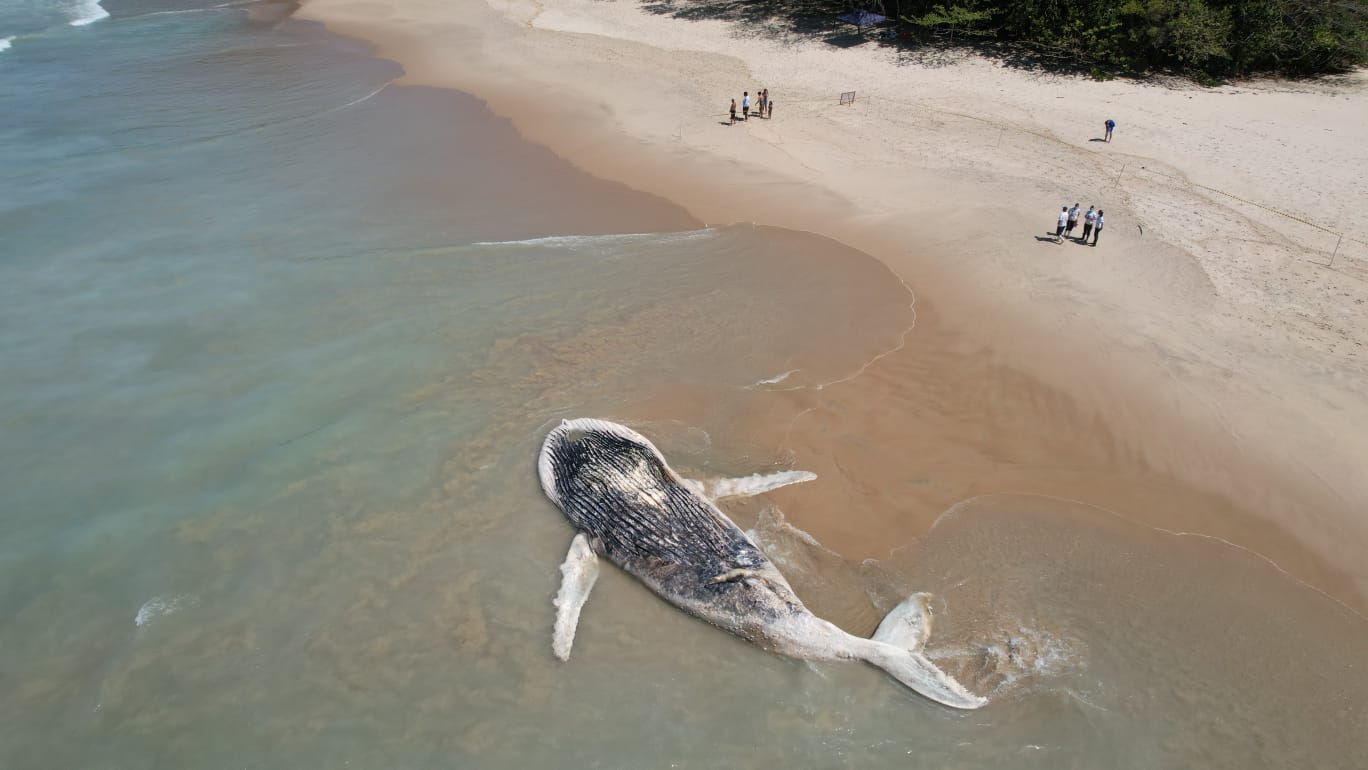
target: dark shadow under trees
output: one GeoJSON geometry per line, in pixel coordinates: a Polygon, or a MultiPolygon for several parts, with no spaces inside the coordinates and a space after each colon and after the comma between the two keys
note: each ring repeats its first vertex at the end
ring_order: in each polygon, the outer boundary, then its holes
{"type": "Polygon", "coordinates": [[[939,67],[973,53],[1019,69],[1085,74],[1101,78],[1117,76],[1179,75],[1208,83],[1230,78],[1273,74],[1288,77],[1309,77],[1342,72],[1368,63],[1368,0],[1005,0],[950,0],[950,4],[917,0],[646,0],[641,5],[649,12],[686,20],[712,19],[735,22],[737,38],[818,39],[843,47],[870,43],[895,48],[905,62],[939,67]],[[838,15],[861,7],[890,17],[884,24],[859,30],[836,19],[838,15]]]}

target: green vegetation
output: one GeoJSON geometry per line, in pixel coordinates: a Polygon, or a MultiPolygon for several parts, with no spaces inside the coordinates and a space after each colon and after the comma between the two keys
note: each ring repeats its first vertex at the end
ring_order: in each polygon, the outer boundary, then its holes
{"type": "Polygon", "coordinates": [[[897,9],[902,21],[925,33],[1024,45],[1041,55],[1092,69],[1096,74],[1174,72],[1204,80],[1272,73],[1291,76],[1305,76],[1342,71],[1368,62],[1368,0],[953,0],[950,4],[920,0],[899,0],[897,9]]]}

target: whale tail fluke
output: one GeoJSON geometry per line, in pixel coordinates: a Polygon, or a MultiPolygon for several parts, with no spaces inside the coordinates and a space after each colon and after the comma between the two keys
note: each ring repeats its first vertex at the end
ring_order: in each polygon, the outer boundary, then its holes
{"type": "Polygon", "coordinates": [[[885,616],[871,638],[876,641],[907,649],[914,652],[921,652],[929,637],[931,629],[931,616],[929,608],[930,595],[926,593],[915,593],[896,607],[885,616]]]}
{"type": "Polygon", "coordinates": [[[975,695],[948,674],[943,671],[924,655],[923,649],[930,634],[931,617],[927,605],[928,595],[920,593],[914,595],[887,614],[870,640],[872,644],[863,657],[868,662],[886,671],[903,684],[929,699],[951,707],[969,710],[980,708],[988,702],[986,698],[975,695]]]}
{"type": "Polygon", "coordinates": [[[952,677],[941,670],[923,654],[887,645],[880,645],[880,649],[873,650],[865,657],[866,661],[884,670],[903,684],[929,699],[950,707],[968,710],[977,709],[987,704],[987,699],[973,694],[952,677]]]}

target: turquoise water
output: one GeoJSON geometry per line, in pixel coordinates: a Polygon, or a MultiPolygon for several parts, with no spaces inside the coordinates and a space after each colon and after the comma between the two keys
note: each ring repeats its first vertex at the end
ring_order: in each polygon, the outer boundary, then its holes
{"type": "MultiPolygon", "coordinates": [[[[1150,531],[1058,500],[991,498],[958,506],[920,543],[888,542],[893,558],[853,566],[764,515],[760,535],[804,597],[855,631],[909,590],[934,590],[940,619],[932,653],[995,703],[971,715],[922,702],[867,666],[811,666],[767,654],[682,615],[609,569],[588,602],[570,663],[550,657],[551,601],[571,532],[537,488],[533,462],[545,429],[560,417],[601,416],[630,421],[687,473],[731,476],[831,459],[833,483],[879,499],[844,455],[794,457],[783,441],[807,413],[835,423],[876,422],[919,397],[917,378],[936,377],[935,352],[917,348],[910,290],[869,257],[807,234],[743,225],[706,229],[673,205],[583,175],[517,135],[467,94],[386,85],[400,69],[307,23],[251,22],[242,7],[110,1],[105,19],[91,5],[0,1],[0,369],[0,767],[1187,767],[1362,767],[1366,756],[1363,620],[1257,558],[1221,544],[1150,531]],[[823,398],[868,368],[874,397],[823,398]],[[868,367],[908,342],[899,366],[868,367]]],[[[892,458],[916,485],[922,457],[892,458]]],[[[737,519],[750,527],[764,502],[741,508],[737,519]]],[[[805,436],[801,446],[837,444],[843,436],[805,436]]]]}
{"type": "Polygon", "coordinates": [[[11,767],[282,766],[386,758],[417,766],[451,755],[446,732],[482,718],[457,695],[493,671],[473,662],[471,646],[505,645],[507,619],[523,609],[540,634],[543,585],[558,556],[532,547],[565,533],[537,495],[532,471],[538,434],[558,415],[624,411],[632,401],[663,397],[704,405],[704,420],[726,420],[729,393],[801,364],[803,341],[847,339],[848,352],[813,363],[793,378],[831,379],[898,338],[911,321],[906,290],[879,271],[873,283],[842,277],[830,256],[848,251],[810,236],[747,227],[706,230],[675,206],[576,173],[462,94],[385,86],[400,70],[308,23],[252,23],[241,7],[132,2],[96,7],[7,1],[0,9],[0,214],[0,369],[0,650],[0,765],[11,767]],[[472,591],[511,592],[499,575],[534,565],[535,590],[523,584],[485,625],[472,591]],[[432,722],[403,712],[443,693],[432,722]],[[869,308],[858,320],[839,310],[860,301],[869,308]],[[438,655],[419,663],[407,643],[438,655]],[[808,295],[803,313],[786,300],[808,295]]]}

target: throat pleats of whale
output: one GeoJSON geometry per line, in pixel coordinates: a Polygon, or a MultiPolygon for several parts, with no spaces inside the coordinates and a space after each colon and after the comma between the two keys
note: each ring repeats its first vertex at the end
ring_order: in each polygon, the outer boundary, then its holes
{"type": "Polygon", "coordinates": [[[740,479],[687,480],[677,475],[651,441],[625,426],[603,420],[581,419],[565,421],[547,435],[537,464],[542,488],[578,530],[563,566],[553,644],[556,656],[568,660],[580,614],[598,573],[597,556],[604,556],[683,611],[771,650],[804,660],[864,660],[881,668],[912,689],[937,702],[963,709],[979,708],[987,701],[969,692],[921,653],[931,628],[924,595],[915,595],[888,614],[871,640],[850,635],[808,611],[781,573],[758,546],[712,503],[715,499],[763,493],[781,486],[816,479],[815,474],[799,471],[758,474],[740,479]]]}

